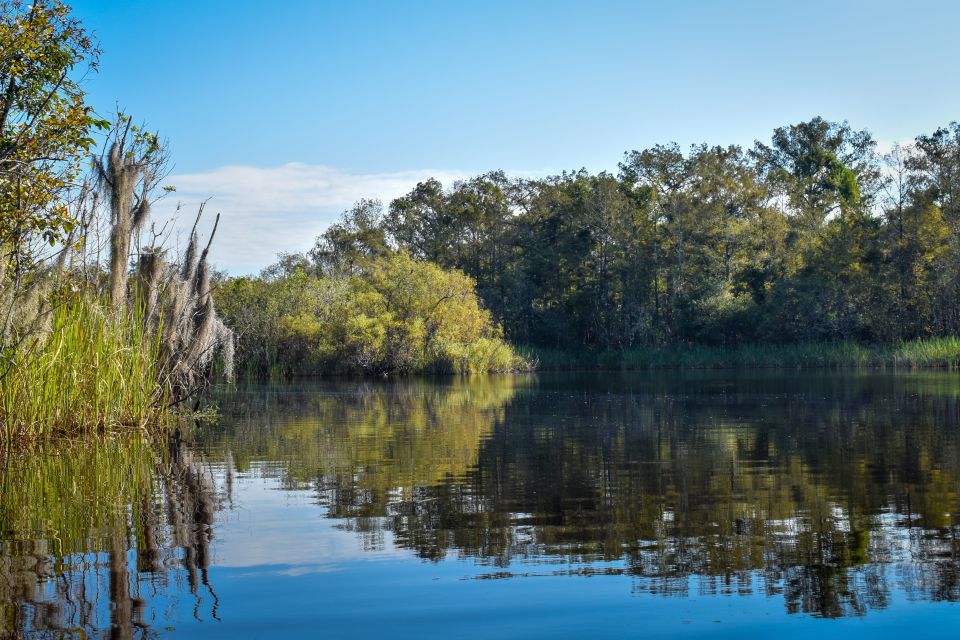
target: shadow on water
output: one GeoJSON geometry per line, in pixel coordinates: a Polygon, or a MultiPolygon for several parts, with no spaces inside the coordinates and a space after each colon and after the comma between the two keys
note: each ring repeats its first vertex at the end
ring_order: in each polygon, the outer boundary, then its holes
{"type": "Polygon", "coordinates": [[[359,537],[365,550],[402,549],[429,562],[463,562],[480,568],[472,577],[497,579],[549,575],[626,575],[638,596],[761,595],[783,599],[786,611],[824,617],[859,615],[888,607],[893,600],[958,601],[960,593],[960,382],[951,374],[891,375],[689,373],[650,375],[549,375],[445,381],[349,382],[247,388],[219,397],[223,415],[218,423],[160,450],[146,441],[112,441],[8,460],[0,503],[0,605],[6,632],[110,629],[115,638],[163,633],[167,602],[188,597],[198,618],[217,618],[218,598],[208,575],[219,510],[229,509],[234,476],[254,477],[313,498],[317,512],[359,537]]]}

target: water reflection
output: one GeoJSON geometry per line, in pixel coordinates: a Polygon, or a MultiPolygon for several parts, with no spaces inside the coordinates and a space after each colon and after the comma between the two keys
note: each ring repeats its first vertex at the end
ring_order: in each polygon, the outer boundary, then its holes
{"type": "Polygon", "coordinates": [[[280,470],[292,485],[312,488],[329,515],[361,534],[373,550],[389,531],[391,542],[432,560],[466,556],[492,566],[486,577],[558,573],[621,573],[636,577],[635,590],[667,595],[698,593],[761,593],[783,597],[787,610],[835,618],[885,607],[894,589],[919,599],[960,600],[958,385],[948,376],[719,376],[715,374],[676,377],[569,377],[485,382],[482,392],[466,384],[338,387],[330,391],[260,395],[262,414],[245,398],[246,414],[204,444],[243,459],[285,460],[280,470]]]}
{"type": "MultiPolygon", "coordinates": [[[[627,576],[636,596],[748,596],[782,599],[785,611],[824,617],[861,615],[890,606],[894,600],[959,601],[960,590],[960,383],[951,375],[736,375],[712,373],[677,376],[547,376],[383,383],[347,382],[244,389],[221,397],[222,420],[162,447],[142,440],[104,442],[95,447],[70,446],[45,455],[9,457],[0,498],[0,602],[4,632],[109,632],[112,637],[144,637],[177,627],[175,611],[187,606],[198,620],[220,617],[219,587],[231,578],[214,575],[218,531],[228,531],[235,479],[285,488],[263,499],[282,505],[281,493],[312,496],[312,511],[356,536],[367,553],[399,549],[436,565],[458,563],[474,578],[611,574],[627,576]]],[[[300,533],[303,542],[328,530],[315,526],[300,533]]]]}
{"type": "Polygon", "coordinates": [[[7,454],[0,498],[0,632],[1,636],[40,635],[48,637],[151,637],[164,628],[166,614],[159,606],[163,600],[189,593],[194,602],[194,614],[216,616],[217,596],[207,576],[214,516],[224,497],[213,481],[210,466],[200,464],[178,438],[171,439],[168,447],[160,447],[142,436],[80,444],[63,443],[36,451],[7,454]]]}

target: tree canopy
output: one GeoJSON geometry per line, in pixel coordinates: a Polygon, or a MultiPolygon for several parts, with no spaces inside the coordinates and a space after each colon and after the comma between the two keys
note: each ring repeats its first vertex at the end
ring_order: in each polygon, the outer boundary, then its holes
{"type": "Polygon", "coordinates": [[[99,51],[95,42],[61,0],[1,0],[0,5],[0,212],[0,244],[9,259],[17,262],[31,255],[31,243],[38,240],[52,245],[63,239],[76,223],[70,215],[68,194],[82,168],[84,159],[95,144],[90,132],[109,124],[95,116],[78,81],[83,74],[96,68],[99,51]]]}

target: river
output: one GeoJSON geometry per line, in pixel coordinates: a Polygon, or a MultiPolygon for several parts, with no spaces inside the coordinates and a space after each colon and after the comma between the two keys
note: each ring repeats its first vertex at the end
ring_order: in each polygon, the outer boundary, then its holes
{"type": "Polygon", "coordinates": [[[182,428],[169,441],[136,437],[73,443],[7,456],[0,497],[0,634],[9,637],[326,637],[333,638],[646,637],[902,637],[906,634],[954,633],[960,617],[960,374],[949,373],[716,372],[640,374],[588,373],[373,382],[333,381],[257,386],[217,391],[218,420],[182,428]]]}

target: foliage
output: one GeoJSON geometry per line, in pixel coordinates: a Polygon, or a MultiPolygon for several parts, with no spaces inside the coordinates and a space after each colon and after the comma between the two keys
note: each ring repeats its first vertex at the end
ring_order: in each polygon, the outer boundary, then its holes
{"type": "Polygon", "coordinates": [[[307,271],[344,271],[390,249],[408,252],[413,258],[460,270],[477,282],[477,292],[510,342],[568,351],[615,352],[668,346],[855,342],[881,344],[960,335],[960,125],[955,123],[918,138],[916,144],[881,157],[869,132],[819,118],[776,129],[769,143],[757,142],[752,149],[694,144],[687,152],[673,143],[626,153],[617,175],[576,171],[536,180],[512,179],[498,171],[456,183],[446,190],[437,180],[426,181],[391,203],[385,215],[366,201],[318,240],[316,249],[299,265],[307,271]]]}
{"type": "Polygon", "coordinates": [[[231,374],[233,335],[218,318],[211,297],[208,246],[201,251],[195,231],[179,265],[167,265],[162,247],[146,245],[146,226],[160,181],[166,176],[166,151],[157,134],[146,131],[121,112],[113,125],[96,117],[85,101],[77,75],[85,64],[95,69],[99,49],[61,0],[43,0],[30,4],[17,0],[0,0],[0,415],[6,440],[144,427],[202,388],[211,379],[217,355],[228,378],[231,374]],[[106,128],[101,157],[92,163],[96,175],[76,184],[96,142],[92,133],[106,128]],[[38,242],[58,247],[54,258],[37,250],[38,242]],[[107,260],[97,239],[103,229],[109,237],[107,260]],[[135,283],[130,282],[132,258],[136,258],[135,283]]]}
{"type": "Polygon", "coordinates": [[[0,417],[7,440],[42,437],[52,434],[78,434],[120,429],[140,429],[156,419],[167,403],[163,387],[159,386],[159,342],[145,334],[142,319],[133,311],[110,313],[105,305],[85,293],[76,294],[68,292],[60,295],[49,313],[49,327],[26,337],[22,348],[6,353],[13,361],[6,363],[6,373],[0,381],[0,417]]]}
{"type": "Polygon", "coordinates": [[[499,331],[477,297],[473,280],[459,271],[443,269],[400,252],[352,263],[349,270],[333,275],[318,275],[328,271],[321,267],[311,274],[298,267],[294,272],[263,278],[234,278],[224,281],[216,290],[217,307],[239,336],[240,371],[263,375],[303,375],[329,373],[487,372],[517,370],[525,365],[503,341],[499,331]]]}
{"type": "MultiPolygon", "coordinates": [[[[64,246],[56,263],[38,263],[13,276],[0,268],[0,310],[3,314],[0,338],[0,416],[7,441],[154,426],[177,405],[199,392],[213,377],[218,355],[227,379],[232,377],[233,334],[219,319],[213,304],[208,261],[209,242],[201,251],[195,229],[180,264],[167,264],[162,247],[142,248],[130,283],[131,253],[149,213],[154,180],[146,175],[158,167],[152,160],[162,154],[154,135],[145,137],[131,128],[129,118],[122,117],[113,132],[108,165],[97,167],[110,211],[109,258],[105,265],[98,252],[89,257],[84,247],[64,246]],[[131,146],[125,145],[132,130],[131,146]]],[[[103,214],[96,192],[87,192],[79,202],[92,218],[103,214]]]]}
{"type": "Polygon", "coordinates": [[[0,247],[4,252],[3,259],[19,264],[31,255],[31,243],[38,239],[51,244],[65,239],[76,223],[68,207],[66,195],[76,181],[84,158],[94,145],[91,132],[108,124],[97,117],[86,103],[74,73],[85,65],[95,69],[98,55],[97,45],[61,0],[3,0],[0,4],[0,212],[0,247]]]}

